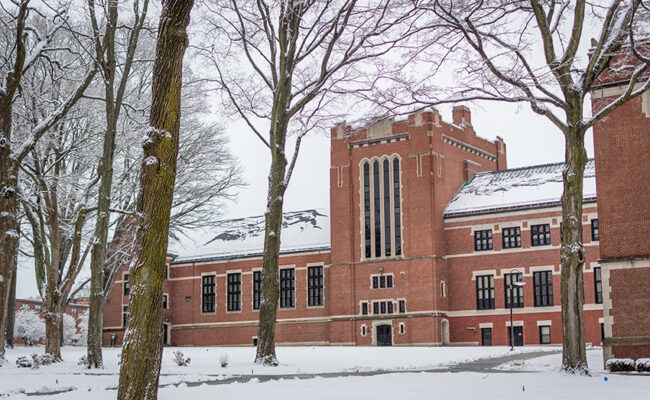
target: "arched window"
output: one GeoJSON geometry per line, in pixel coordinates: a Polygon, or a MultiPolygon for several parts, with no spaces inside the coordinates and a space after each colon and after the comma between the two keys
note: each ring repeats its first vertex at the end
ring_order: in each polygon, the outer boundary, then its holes
{"type": "Polygon", "coordinates": [[[365,258],[382,257],[388,257],[402,254],[401,245],[401,221],[400,198],[400,160],[396,157],[380,160],[362,161],[361,168],[363,194],[362,192],[363,226],[363,238],[365,258]]]}
{"type": "Polygon", "coordinates": [[[363,177],[364,197],[363,201],[364,207],[364,229],[365,251],[365,257],[370,259],[371,255],[371,211],[370,188],[370,171],[369,173],[370,167],[368,162],[364,162],[363,167],[363,177]]]}
{"type": "Polygon", "coordinates": [[[380,165],[378,161],[373,162],[373,172],[374,194],[374,222],[375,248],[374,257],[381,257],[381,219],[380,186],[379,169],[380,165]]]}

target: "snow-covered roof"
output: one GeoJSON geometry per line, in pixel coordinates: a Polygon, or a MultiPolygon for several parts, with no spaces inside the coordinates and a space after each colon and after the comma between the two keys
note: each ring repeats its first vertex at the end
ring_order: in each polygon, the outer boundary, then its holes
{"type": "MultiPolygon", "coordinates": [[[[507,210],[546,207],[559,205],[563,189],[563,181],[562,172],[564,168],[564,163],[554,163],[506,170],[477,173],[462,186],[447,205],[444,212],[444,218],[457,216],[498,212],[507,210]]],[[[585,202],[596,201],[595,165],[593,160],[589,160],[586,165],[583,182],[583,198],[585,202]]]]}
{"type": "MultiPolygon", "coordinates": [[[[178,241],[170,238],[169,252],[176,256],[171,263],[175,264],[190,262],[222,260],[258,256],[262,255],[264,243],[265,221],[264,216],[251,217],[227,220],[222,221],[217,228],[210,228],[196,229],[180,233],[178,241]]],[[[329,210],[321,208],[301,211],[285,212],[283,216],[283,225],[281,233],[281,253],[292,253],[308,251],[322,251],[330,249],[330,229],[329,210]]]]}

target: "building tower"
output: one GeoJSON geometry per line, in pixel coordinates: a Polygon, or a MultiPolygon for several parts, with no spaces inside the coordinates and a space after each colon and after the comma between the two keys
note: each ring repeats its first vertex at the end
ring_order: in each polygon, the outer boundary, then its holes
{"type": "Polygon", "coordinates": [[[420,344],[447,344],[449,340],[449,322],[446,317],[447,300],[443,290],[446,277],[443,209],[461,185],[475,173],[506,168],[506,145],[500,138],[493,142],[477,136],[472,126],[470,110],[462,105],[453,108],[452,123],[444,122],[436,109],[421,110],[402,120],[384,119],[365,129],[356,129],[341,123],[331,131],[331,172],[330,176],[331,248],[330,287],[337,287],[337,294],[331,300],[330,342],[365,345],[420,344]]]}
{"type": "MultiPolygon", "coordinates": [[[[650,167],[650,90],[629,101],[611,113],[594,127],[594,138],[597,179],[599,220],[604,314],[604,359],[650,357],[650,278],[650,167]]],[[[617,66],[617,73],[610,69],[602,75],[598,87],[592,91],[592,107],[595,111],[614,101],[627,86],[632,68],[619,68],[626,64],[630,66],[639,65],[625,51],[611,63],[617,66]]],[[[649,79],[647,74],[641,81],[649,79]]]]}

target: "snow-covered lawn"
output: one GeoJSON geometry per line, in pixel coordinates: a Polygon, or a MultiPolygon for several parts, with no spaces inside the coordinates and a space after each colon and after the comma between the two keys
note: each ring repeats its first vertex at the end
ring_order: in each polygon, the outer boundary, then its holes
{"type": "MultiPolygon", "coordinates": [[[[188,367],[180,367],[173,364],[173,352],[178,348],[165,348],[162,365],[160,399],[186,399],[199,400],[233,398],[238,400],[259,399],[261,393],[265,393],[267,398],[300,399],[329,399],[336,397],[343,399],[365,397],[376,399],[417,399],[421,398],[452,399],[475,398],[479,392],[481,398],[517,399],[549,397],[555,399],[645,398],[650,391],[650,377],[605,374],[602,370],[602,351],[598,349],[588,351],[592,377],[574,377],[557,372],[561,355],[556,354],[525,361],[523,366],[516,364],[503,365],[502,369],[534,371],[539,372],[517,373],[429,372],[409,373],[401,372],[383,375],[304,379],[285,379],[265,381],[263,375],[281,375],[360,371],[442,369],[451,364],[512,354],[507,347],[400,347],[388,348],[366,347],[281,347],[277,349],[281,366],[263,368],[252,363],[255,349],[249,347],[223,348],[205,348],[179,348],[192,361],[188,367]],[[209,382],[251,374],[261,377],[247,382],[193,386],[198,382],[209,382]],[[219,355],[227,353],[231,362],[225,369],[218,364],[219,355]]],[[[43,347],[35,348],[18,347],[7,351],[10,363],[0,368],[0,396],[15,399],[27,398],[26,393],[72,390],[68,392],[44,396],[48,399],[114,399],[117,393],[113,389],[118,385],[118,348],[104,348],[105,369],[98,371],[88,371],[75,363],[85,352],[84,348],[64,347],[64,362],[34,370],[17,368],[14,361],[17,357],[43,351],[43,347]]],[[[534,347],[518,348],[515,353],[541,350],[534,347]]]]}

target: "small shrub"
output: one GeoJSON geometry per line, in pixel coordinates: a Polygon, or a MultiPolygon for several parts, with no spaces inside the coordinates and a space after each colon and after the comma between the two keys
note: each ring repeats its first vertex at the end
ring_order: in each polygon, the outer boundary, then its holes
{"type": "Polygon", "coordinates": [[[17,367],[20,368],[31,368],[33,365],[33,360],[25,356],[22,356],[17,358],[16,363],[17,367]]]}
{"type": "Polygon", "coordinates": [[[180,350],[176,350],[174,353],[174,362],[179,366],[186,366],[190,364],[190,358],[185,359],[183,354],[180,350]]]}
{"type": "Polygon", "coordinates": [[[89,363],[86,355],[83,355],[79,360],[77,364],[77,365],[81,366],[88,367],[89,363]]]}
{"type": "Polygon", "coordinates": [[[636,370],[639,372],[650,372],[650,358],[641,358],[643,359],[638,359],[636,362],[636,370]]]}
{"type": "Polygon", "coordinates": [[[612,372],[635,371],[635,363],[633,359],[627,358],[615,358],[607,361],[606,365],[606,369],[610,370],[612,372]]]}
{"type": "Polygon", "coordinates": [[[224,353],[222,353],[219,357],[219,362],[221,366],[222,367],[224,368],[228,366],[229,362],[229,358],[228,354],[224,353]]]}
{"type": "Polygon", "coordinates": [[[50,365],[59,361],[55,357],[48,353],[36,357],[38,358],[39,364],[45,366],[50,365]]]}

